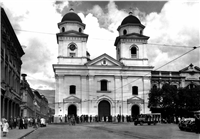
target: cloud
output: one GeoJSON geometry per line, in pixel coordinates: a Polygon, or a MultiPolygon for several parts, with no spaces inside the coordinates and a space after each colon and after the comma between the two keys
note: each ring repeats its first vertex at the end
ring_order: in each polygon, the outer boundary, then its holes
{"type": "MultiPolygon", "coordinates": [[[[160,13],[150,13],[150,14],[146,16],[146,27],[144,31],[144,35],[150,36],[149,43],[155,43],[172,45],[189,46],[195,46],[199,45],[199,3],[193,2],[186,2],[168,1],[164,6],[160,13]]],[[[168,56],[169,60],[171,60],[190,50],[191,49],[180,48],[167,46],[155,46],[149,45],[148,50],[148,56],[151,64],[153,64],[157,68],[160,62],[155,62],[155,60],[159,57],[161,57],[165,52],[168,56]],[[156,53],[158,54],[156,55],[153,54],[156,49],[160,49],[160,53],[156,53]]],[[[180,67],[176,66],[176,70],[180,70],[177,68],[189,65],[191,63],[199,64],[198,61],[200,60],[198,57],[199,53],[195,50],[197,52],[191,53],[190,53],[182,58],[172,63],[172,67],[175,65],[181,65],[179,66],[180,67]]],[[[164,57],[159,60],[164,60],[164,57]]],[[[168,69],[168,67],[164,68],[162,69],[168,69]]],[[[161,63],[164,64],[165,62],[161,63]]]]}
{"type": "Polygon", "coordinates": [[[21,30],[27,30],[25,31],[16,31],[18,39],[23,47],[25,54],[22,58],[23,62],[21,72],[27,74],[27,78],[29,83],[32,88],[36,89],[41,86],[45,87],[49,89],[55,89],[53,84],[55,83],[54,75],[52,67],[52,63],[53,64],[57,63],[57,49],[58,45],[57,44],[56,35],[55,35],[58,31],[57,24],[61,19],[61,15],[55,11],[55,7],[53,5],[53,1],[42,1],[39,3],[36,1],[23,1],[23,8],[22,3],[13,1],[4,1],[3,4],[6,13],[11,13],[7,15],[10,20],[12,25],[19,25],[17,26],[13,26],[14,29],[21,30]],[[45,32],[43,33],[35,33],[31,31],[40,32],[45,32]],[[21,19],[16,21],[16,18],[21,19]]]}
{"type": "MultiPolygon", "coordinates": [[[[2,4],[14,28],[39,32],[44,32],[48,34],[18,31],[17,30],[17,35],[20,42],[23,47],[25,54],[22,58],[23,62],[22,69],[22,73],[26,73],[28,81],[33,89],[54,89],[55,79],[53,78],[54,74],[52,65],[57,63],[58,46],[55,34],[59,32],[57,25],[61,20],[63,15],[69,11],[69,4],[78,6],[82,2],[58,1],[42,1],[39,3],[36,1],[23,1],[23,3],[16,1],[3,1],[2,4]]],[[[151,13],[147,15],[135,6],[133,10],[134,15],[137,16],[146,27],[144,30],[144,35],[150,36],[149,43],[147,46],[147,53],[150,65],[158,67],[181,55],[190,49],[152,45],[156,43],[172,45],[194,46],[199,45],[199,3],[191,2],[180,2],[168,1],[163,7],[160,13],[151,13]]],[[[78,13],[86,27],[84,33],[89,35],[87,47],[92,59],[104,53],[108,54],[114,58],[116,58],[116,49],[114,45],[115,38],[119,35],[117,29],[125,17],[128,16],[128,12],[124,9],[119,9],[115,2],[111,1],[106,7],[101,7],[97,4],[92,7],[88,7],[88,12],[80,12],[78,13]]],[[[161,69],[174,70],[179,70],[185,67],[191,63],[198,66],[200,59],[200,51],[196,50],[161,69]]]]}

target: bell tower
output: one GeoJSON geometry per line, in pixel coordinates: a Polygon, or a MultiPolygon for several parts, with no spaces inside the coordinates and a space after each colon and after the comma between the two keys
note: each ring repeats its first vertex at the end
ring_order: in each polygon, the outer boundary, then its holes
{"type": "Polygon", "coordinates": [[[58,27],[60,31],[60,32],[55,35],[57,35],[58,51],[58,64],[62,64],[79,65],[83,65],[87,62],[89,54],[87,51],[86,45],[88,37],[88,35],[83,33],[85,28],[85,24],[83,23],[82,22],[81,18],[75,13],[73,9],[69,9],[71,10],[66,14],[63,17],[60,23],[58,23],[58,27]]]}
{"type": "Polygon", "coordinates": [[[148,64],[148,59],[147,59],[145,47],[146,47],[147,41],[150,38],[147,36],[143,35],[143,31],[145,27],[145,26],[141,24],[140,20],[136,17],[134,16],[132,12],[129,12],[129,15],[125,18],[124,19],[121,24],[118,28],[119,35],[116,39],[114,44],[116,47],[116,56],[117,60],[121,62],[126,66],[147,66],[148,64]]]}

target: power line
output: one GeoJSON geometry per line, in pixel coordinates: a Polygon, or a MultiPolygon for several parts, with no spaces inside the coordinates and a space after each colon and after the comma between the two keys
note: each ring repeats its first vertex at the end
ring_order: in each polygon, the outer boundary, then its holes
{"type": "Polygon", "coordinates": [[[189,53],[194,50],[198,48],[200,48],[200,46],[196,47],[193,47],[193,49],[188,51],[188,52],[185,53],[179,56],[174,59],[159,67],[154,70],[155,71],[163,67],[176,60],[189,53]]]}
{"type": "MultiPolygon", "coordinates": [[[[152,43],[148,43],[145,45],[154,45],[161,46],[174,47],[189,48],[194,48],[191,46],[187,46],[177,45],[173,45],[169,44],[171,45],[166,44],[152,43]]],[[[56,35],[56,33],[44,32],[35,31],[27,30],[17,29],[15,29],[13,30],[25,32],[36,33],[43,34],[52,35],[56,35]]],[[[90,39],[103,40],[112,41],[116,41],[111,39],[107,39],[105,38],[106,39],[100,38],[96,38],[90,37],[90,39]]]]}
{"type": "MultiPolygon", "coordinates": [[[[200,48],[200,46],[196,47],[193,47],[193,49],[189,51],[188,51],[185,53],[179,56],[163,65],[159,67],[154,70],[155,71],[163,67],[176,60],[180,58],[194,50],[198,48],[200,48]]],[[[136,81],[141,78],[146,76],[150,74],[152,72],[150,72],[148,73],[143,76],[138,78],[133,81],[126,84],[116,89],[110,91],[114,91],[119,89],[136,81]]],[[[84,94],[89,93],[89,97],[91,96],[98,97],[100,96],[96,95],[91,95],[90,93],[92,92],[84,91],[84,90],[82,91],[80,90],[81,93],[86,93],[84,94]]],[[[119,97],[114,97],[116,98],[112,100],[116,101],[121,101],[125,102],[122,100],[120,100],[121,96],[117,96],[119,97]]],[[[83,100],[82,102],[95,101],[97,100],[95,99],[96,100],[90,99],[85,99],[87,100],[83,100]]],[[[146,92],[146,93],[141,94],[143,95],[147,95],[150,94],[145,91],[150,91],[148,90],[141,90],[146,92]]],[[[123,99],[131,97],[129,96],[123,96],[123,99]]],[[[122,93],[131,93],[128,91],[124,92],[122,93]]],[[[57,102],[60,103],[62,102],[57,102]]]]}
{"type": "MultiPolygon", "coordinates": [[[[159,67],[154,70],[155,71],[163,67],[176,60],[189,53],[197,48],[200,48],[200,46],[196,47],[193,47],[193,49],[188,51],[185,53],[179,56],[174,59],[159,67]]],[[[142,78],[143,77],[144,77],[150,74],[152,72],[150,72],[148,73],[143,76],[138,78],[133,81],[126,84],[125,85],[118,88],[119,89],[134,82],[142,78]]],[[[112,91],[118,90],[116,89],[112,91]]]]}
{"type": "Polygon", "coordinates": [[[33,31],[27,30],[15,29],[13,30],[19,31],[28,32],[35,33],[44,34],[53,35],[57,35],[54,33],[42,32],[33,31]]]}
{"type": "MultiPolygon", "coordinates": [[[[194,50],[198,48],[200,48],[200,46],[196,47],[193,47],[193,49],[188,51],[185,53],[181,55],[170,61],[159,67],[154,70],[155,71],[167,65],[180,58],[194,50]]],[[[143,76],[136,79],[120,87],[116,89],[110,91],[114,91],[113,92],[119,89],[132,83],[152,73],[150,72],[146,73],[148,74],[143,75],[143,76]]],[[[86,90],[80,90],[78,91],[84,93],[85,91],[85,95],[87,93],[91,93],[89,90],[89,92],[86,90]]],[[[93,95],[94,97],[98,97],[98,95],[93,95]]],[[[149,90],[144,90],[147,91],[149,90]]],[[[123,92],[126,93],[128,92],[123,92]]],[[[149,93],[144,93],[147,94],[149,93]]],[[[128,95],[127,97],[129,97],[128,95]]],[[[119,98],[121,98],[120,96],[119,98]]],[[[92,95],[91,96],[90,94],[91,97],[92,95]]]]}
{"type": "MultiPolygon", "coordinates": [[[[196,47],[193,47],[193,49],[189,51],[188,51],[185,53],[179,56],[163,65],[159,67],[154,70],[155,71],[165,66],[178,59],[189,53],[194,50],[200,47],[200,46],[196,47]]],[[[115,91],[119,89],[132,83],[142,78],[143,77],[144,77],[150,74],[152,72],[150,72],[146,74],[141,77],[138,78],[133,81],[126,84],[116,89],[110,91],[115,91]]],[[[98,95],[91,95],[90,93],[92,93],[87,91],[87,90],[78,90],[82,93],[86,93],[84,94],[89,93],[89,95],[91,96],[98,97],[98,95]]],[[[90,101],[95,101],[93,100],[88,99],[88,100],[83,101],[81,102],[90,101]]],[[[115,98],[117,101],[118,97],[120,100],[121,96],[119,98],[119,96],[115,98]]],[[[129,97],[131,96],[123,96],[123,98],[129,97]]],[[[129,93],[129,91],[125,91],[127,92],[122,92],[125,93],[129,93]]],[[[145,92],[148,91],[150,90],[145,90],[145,92]]],[[[145,93],[146,96],[148,93],[145,93]]],[[[143,94],[144,96],[144,93],[143,94]]]]}
{"type": "Polygon", "coordinates": [[[175,45],[171,45],[163,44],[151,43],[147,43],[147,45],[152,45],[163,46],[172,47],[176,47],[187,48],[191,49],[189,48],[193,48],[193,46],[189,46],[175,45]]]}

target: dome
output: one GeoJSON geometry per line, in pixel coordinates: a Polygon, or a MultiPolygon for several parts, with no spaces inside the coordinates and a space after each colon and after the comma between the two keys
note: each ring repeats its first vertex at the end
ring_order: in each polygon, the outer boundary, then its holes
{"type": "Polygon", "coordinates": [[[136,17],[131,14],[133,13],[129,13],[129,17],[128,15],[122,22],[121,25],[124,25],[129,23],[134,24],[141,24],[140,20],[136,17]]]}
{"type": "Polygon", "coordinates": [[[82,23],[82,21],[80,17],[72,10],[74,9],[70,9],[70,12],[64,15],[64,16],[61,21],[61,22],[68,21],[76,21],[82,23]]]}

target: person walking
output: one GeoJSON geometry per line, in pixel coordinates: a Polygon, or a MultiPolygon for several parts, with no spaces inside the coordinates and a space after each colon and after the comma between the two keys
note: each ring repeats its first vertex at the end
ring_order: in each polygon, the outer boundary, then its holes
{"type": "Polygon", "coordinates": [[[8,128],[9,130],[9,125],[7,120],[5,119],[2,124],[3,136],[4,137],[6,137],[8,132],[9,132],[8,128]]]}

